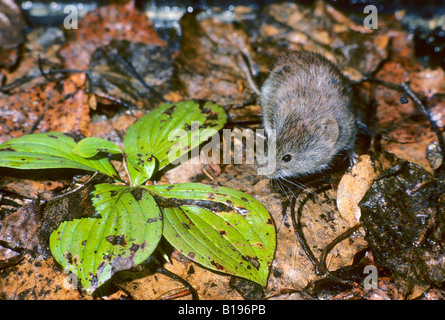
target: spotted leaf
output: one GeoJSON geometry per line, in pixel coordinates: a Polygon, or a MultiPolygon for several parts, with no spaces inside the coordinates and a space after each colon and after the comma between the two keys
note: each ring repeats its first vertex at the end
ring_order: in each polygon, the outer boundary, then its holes
{"type": "Polygon", "coordinates": [[[106,157],[98,155],[97,154],[87,159],[72,152],[72,149],[76,147],[76,143],[73,137],[67,134],[58,132],[50,132],[46,133],[41,133],[26,135],[9,140],[0,145],[0,167],[6,167],[20,169],[42,169],[69,168],[86,170],[91,171],[98,171],[114,178],[119,179],[118,175],[114,168],[106,157]]]}
{"type": "Polygon", "coordinates": [[[152,193],[163,198],[164,203],[160,202],[163,207],[164,215],[164,237],[177,249],[192,260],[210,269],[246,278],[265,286],[267,281],[276,246],[276,235],[273,222],[269,214],[262,204],[250,196],[234,189],[193,183],[165,185],[155,185],[145,187],[152,193]]]}
{"type": "MultiPolygon", "coordinates": [[[[124,142],[125,154],[137,155],[137,154],[153,156],[157,162],[157,170],[161,170],[166,166],[206,141],[223,127],[226,121],[226,114],[223,108],[211,102],[206,102],[201,105],[193,101],[181,101],[183,102],[163,104],[149,113],[143,116],[130,127],[126,134],[124,142]]],[[[127,161],[127,167],[133,167],[134,171],[139,173],[137,177],[139,181],[144,180],[142,183],[150,177],[143,173],[147,171],[144,166],[152,166],[152,164],[147,162],[135,164],[134,162],[127,161]],[[145,179],[140,179],[145,175],[145,179]]]]}
{"type": "Polygon", "coordinates": [[[119,154],[123,152],[118,146],[111,142],[107,140],[101,138],[95,137],[88,137],[79,141],[76,146],[72,150],[72,152],[85,158],[89,158],[94,156],[98,154],[99,152],[103,152],[113,154],[119,154]]]}
{"type": "Polygon", "coordinates": [[[96,185],[92,200],[97,212],[96,217],[86,218],[63,222],[52,234],[50,238],[50,248],[54,257],[67,271],[77,275],[86,291],[90,294],[101,285],[111,278],[114,273],[118,271],[128,269],[139,264],[148,258],[157,246],[162,234],[163,224],[160,210],[154,199],[147,190],[107,184],[96,185]]]}

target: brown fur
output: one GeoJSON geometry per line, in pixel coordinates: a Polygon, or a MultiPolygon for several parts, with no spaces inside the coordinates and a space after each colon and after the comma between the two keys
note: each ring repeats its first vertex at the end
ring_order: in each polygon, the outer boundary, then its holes
{"type": "Polygon", "coordinates": [[[334,64],[318,54],[303,50],[287,54],[279,57],[268,78],[261,89],[261,102],[263,113],[263,122],[266,133],[270,139],[272,129],[276,129],[276,171],[270,176],[274,178],[295,176],[317,172],[328,167],[334,156],[343,150],[352,152],[355,140],[356,130],[356,117],[353,106],[353,96],[352,89],[344,77],[334,64]],[[291,161],[286,162],[281,159],[286,155],[291,155],[291,161]]]}

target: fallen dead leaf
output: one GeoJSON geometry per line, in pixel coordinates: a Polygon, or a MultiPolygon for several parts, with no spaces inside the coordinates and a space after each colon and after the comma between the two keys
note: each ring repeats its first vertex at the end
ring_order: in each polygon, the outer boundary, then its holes
{"type": "Polygon", "coordinates": [[[357,163],[351,168],[350,172],[345,173],[345,174],[340,181],[337,192],[337,207],[342,217],[349,222],[350,227],[352,227],[359,222],[360,216],[360,209],[358,204],[368,189],[372,182],[377,177],[370,155],[361,155],[359,158],[357,163]]]}
{"type": "Polygon", "coordinates": [[[26,134],[53,131],[68,132],[79,135],[89,136],[88,125],[90,120],[89,113],[88,96],[84,90],[85,74],[74,74],[66,79],[65,81],[48,83],[35,88],[29,89],[13,95],[0,94],[0,110],[2,126],[0,128],[0,142],[26,134]]]}
{"type": "Polygon", "coordinates": [[[79,23],[79,29],[66,30],[67,36],[69,40],[59,52],[63,59],[65,68],[74,69],[86,70],[89,64],[90,58],[93,52],[99,47],[110,44],[111,40],[126,40],[134,42],[141,42],[145,44],[165,45],[165,42],[159,38],[155,31],[151,22],[146,15],[138,11],[134,7],[134,2],[132,1],[124,5],[114,5],[104,6],[92,11],[85,15],[79,23]]]}
{"type": "Polygon", "coordinates": [[[29,255],[25,255],[25,259],[20,264],[6,269],[0,270],[0,296],[5,299],[10,300],[92,300],[92,297],[87,295],[81,295],[79,291],[74,289],[75,285],[69,275],[58,268],[52,258],[43,259],[39,258],[35,259],[29,255]]]}
{"type": "Polygon", "coordinates": [[[445,94],[445,71],[439,68],[433,70],[429,69],[425,69],[421,71],[415,73],[411,73],[410,76],[411,81],[410,83],[411,87],[414,91],[423,95],[429,98],[437,94],[445,94]]]}

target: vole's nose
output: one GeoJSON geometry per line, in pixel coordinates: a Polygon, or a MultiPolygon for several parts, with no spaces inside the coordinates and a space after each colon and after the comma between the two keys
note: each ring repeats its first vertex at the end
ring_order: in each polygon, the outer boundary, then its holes
{"type": "Polygon", "coordinates": [[[267,160],[271,160],[266,157],[262,157],[261,159],[257,157],[257,162],[258,166],[257,173],[260,175],[264,175],[270,178],[275,174],[276,170],[276,162],[273,158],[271,162],[267,160]]]}

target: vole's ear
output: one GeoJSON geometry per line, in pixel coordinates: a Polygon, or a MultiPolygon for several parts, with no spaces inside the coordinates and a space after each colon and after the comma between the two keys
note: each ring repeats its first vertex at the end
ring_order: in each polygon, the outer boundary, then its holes
{"type": "Polygon", "coordinates": [[[321,126],[321,140],[325,141],[328,145],[333,146],[337,140],[339,136],[339,128],[338,124],[335,120],[329,119],[324,122],[321,126]]]}

